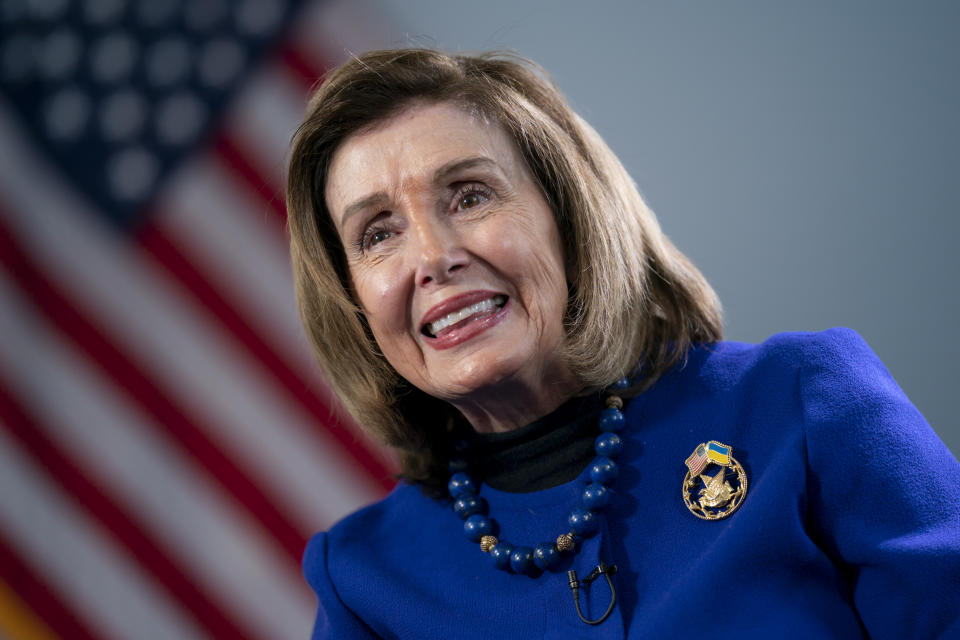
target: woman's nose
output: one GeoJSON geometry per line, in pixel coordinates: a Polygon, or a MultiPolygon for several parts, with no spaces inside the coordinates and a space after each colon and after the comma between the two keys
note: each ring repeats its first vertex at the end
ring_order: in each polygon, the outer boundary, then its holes
{"type": "Polygon", "coordinates": [[[457,272],[469,264],[469,255],[462,243],[456,231],[437,223],[423,223],[418,230],[419,242],[419,253],[416,271],[416,281],[419,286],[423,286],[433,283],[442,284],[454,277],[457,272]]]}

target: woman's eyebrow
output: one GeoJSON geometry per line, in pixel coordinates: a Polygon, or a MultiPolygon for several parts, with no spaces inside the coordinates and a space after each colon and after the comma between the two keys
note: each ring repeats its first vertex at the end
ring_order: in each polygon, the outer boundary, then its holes
{"type": "Polygon", "coordinates": [[[466,169],[470,169],[480,167],[496,169],[500,166],[493,160],[485,156],[477,156],[465,158],[457,159],[447,163],[436,170],[434,174],[434,183],[444,183],[450,175],[466,169]]]}
{"type": "Polygon", "coordinates": [[[340,219],[340,227],[344,228],[349,217],[356,213],[367,209],[375,205],[388,202],[389,198],[386,192],[381,191],[366,196],[352,203],[345,208],[343,214],[340,219]]]}

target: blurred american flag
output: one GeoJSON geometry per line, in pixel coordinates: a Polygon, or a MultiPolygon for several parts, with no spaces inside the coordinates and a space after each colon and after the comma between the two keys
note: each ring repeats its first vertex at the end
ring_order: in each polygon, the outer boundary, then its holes
{"type": "Polygon", "coordinates": [[[310,534],[385,493],[392,485],[390,459],[342,417],[311,360],[293,300],[282,197],[286,146],[301,117],[307,95],[324,69],[353,52],[382,45],[382,27],[367,7],[349,0],[305,3],[288,0],[10,0],[0,2],[0,573],[0,638],[306,638],[316,603],[299,575],[299,558],[310,534]]]}

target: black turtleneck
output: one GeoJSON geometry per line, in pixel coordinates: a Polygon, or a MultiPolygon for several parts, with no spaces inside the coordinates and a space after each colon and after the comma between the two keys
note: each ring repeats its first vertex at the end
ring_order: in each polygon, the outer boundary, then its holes
{"type": "Polygon", "coordinates": [[[525,426],[508,432],[488,434],[470,433],[466,458],[472,474],[481,481],[498,490],[520,493],[542,490],[568,482],[576,478],[596,455],[592,443],[599,432],[598,419],[604,405],[599,393],[581,397],[574,397],[551,413],[525,426]]]}

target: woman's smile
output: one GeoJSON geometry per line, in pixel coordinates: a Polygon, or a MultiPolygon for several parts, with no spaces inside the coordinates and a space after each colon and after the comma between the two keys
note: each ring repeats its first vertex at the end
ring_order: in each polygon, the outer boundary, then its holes
{"type": "MultiPolygon", "coordinates": [[[[353,291],[381,351],[398,373],[426,393],[450,401],[467,414],[466,405],[503,388],[518,389],[562,389],[567,396],[576,384],[559,354],[565,339],[563,320],[568,294],[561,243],[553,212],[513,143],[502,129],[449,103],[412,106],[377,126],[349,137],[334,154],[328,176],[326,200],[345,249],[353,291]]],[[[555,400],[544,398],[533,403],[549,405],[555,400]]]]}
{"type": "Polygon", "coordinates": [[[428,338],[426,344],[435,349],[447,349],[465,341],[493,326],[503,319],[508,312],[506,307],[508,300],[507,296],[487,291],[474,291],[454,296],[434,306],[424,316],[422,333],[428,338]]]}

